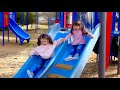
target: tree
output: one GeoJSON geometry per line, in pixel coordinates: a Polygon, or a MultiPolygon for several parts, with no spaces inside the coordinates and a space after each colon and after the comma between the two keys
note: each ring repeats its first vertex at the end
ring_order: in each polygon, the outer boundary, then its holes
{"type": "Polygon", "coordinates": [[[35,20],[36,16],[35,12],[30,12],[28,17],[29,21],[29,24],[31,24],[31,29],[33,24],[34,23],[35,23],[36,18],[35,20]]]}

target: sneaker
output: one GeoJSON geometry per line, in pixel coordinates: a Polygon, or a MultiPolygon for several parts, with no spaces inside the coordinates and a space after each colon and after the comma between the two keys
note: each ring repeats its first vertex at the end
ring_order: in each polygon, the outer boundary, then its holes
{"type": "Polygon", "coordinates": [[[71,58],[74,60],[75,60],[79,58],[79,54],[77,54],[73,57],[71,58]]]}
{"type": "Polygon", "coordinates": [[[34,74],[28,70],[27,69],[27,73],[30,78],[33,78],[34,74]]]}
{"type": "Polygon", "coordinates": [[[65,57],[65,61],[69,61],[72,60],[72,55],[69,55],[66,59],[65,57]]]}

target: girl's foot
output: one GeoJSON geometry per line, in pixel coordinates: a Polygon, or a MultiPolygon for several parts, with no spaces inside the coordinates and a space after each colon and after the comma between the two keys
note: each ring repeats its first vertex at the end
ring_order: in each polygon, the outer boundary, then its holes
{"type": "Polygon", "coordinates": [[[27,73],[30,78],[33,78],[34,74],[28,70],[27,69],[27,73]]]}
{"type": "Polygon", "coordinates": [[[65,61],[69,61],[72,60],[72,55],[69,55],[66,59],[65,57],[65,61]]]}
{"type": "Polygon", "coordinates": [[[71,58],[74,60],[75,60],[79,58],[79,54],[77,54],[73,57],[71,58]]]}

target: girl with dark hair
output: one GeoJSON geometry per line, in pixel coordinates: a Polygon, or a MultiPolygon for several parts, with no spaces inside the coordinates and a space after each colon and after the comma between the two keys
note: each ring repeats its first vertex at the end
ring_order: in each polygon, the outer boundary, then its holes
{"type": "Polygon", "coordinates": [[[53,55],[54,51],[55,48],[65,40],[62,38],[59,39],[54,41],[52,39],[49,35],[45,34],[41,34],[38,38],[37,44],[38,46],[31,51],[30,50],[30,55],[40,55],[42,58],[42,63],[32,72],[29,71],[31,70],[27,70],[27,73],[29,76],[31,78],[36,75],[38,71],[42,68],[46,61],[46,60],[50,60],[53,55]]]}
{"type": "Polygon", "coordinates": [[[70,54],[66,59],[65,57],[65,61],[73,60],[78,59],[78,58],[86,43],[84,37],[84,35],[87,35],[91,37],[92,39],[93,37],[93,35],[85,30],[85,26],[83,24],[81,20],[76,20],[78,21],[74,21],[72,25],[72,28],[70,34],[69,34],[66,36],[64,41],[68,40],[72,35],[73,37],[72,48],[70,52],[70,54]]]}

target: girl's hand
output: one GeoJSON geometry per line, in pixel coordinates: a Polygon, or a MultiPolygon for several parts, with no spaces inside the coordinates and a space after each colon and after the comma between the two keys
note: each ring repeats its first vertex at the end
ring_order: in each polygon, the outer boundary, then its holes
{"type": "Polygon", "coordinates": [[[32,55],[28,54],[28,58],[29,57],[32,55]]]}
{"type": "Polygon", "coordinates": [[[93,34],[92,36],[91,34],[91,38],[94,38],[93,34]]]}
{"type": "Polygon", "coordinates": [[[62,38],[62,42],[65,42],[66,41],[65,38],[62,38]]]}

